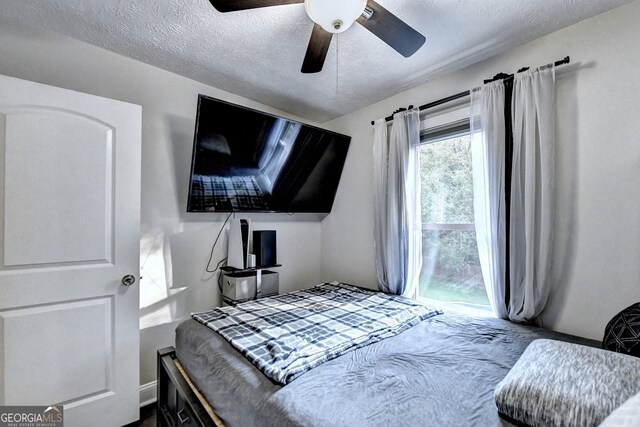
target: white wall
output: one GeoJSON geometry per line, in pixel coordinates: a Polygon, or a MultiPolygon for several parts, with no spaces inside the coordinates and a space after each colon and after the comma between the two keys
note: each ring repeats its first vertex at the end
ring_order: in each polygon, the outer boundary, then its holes
{"type": "MultiPolygon", "coordinates": [[[[3,21],[0,16],[0,74],[16,77],[142,105],[142,198],[141,273],[143,278],[139,284],[141,296],[140,324],[141,328],[141,385],[155,381],[155,353],[158,348],[173,344],[175,325],[193,312],[220,304],[215,277],[204,273],[211,246],[222,224],[218,219],[205,214],[186,217],[185,210],[193,140],[197,95],[201,93],[258,109],[283,114],[271,108],[81,42],[51,33],[3,21]]],[[[284,265],[279,270],[281,291],[303,288],[318,283],[321,275],[321,222],[279,221],[281,217],[264,214],[253,216],[254,229],[275,229],[278,233],[278,261],[284,265]]],[[[226,234],[224,234],[213,256],[213,266],[226,255],[226,234]]],[[[147,386],[146,391],[152,395],[153,389],[147,386]]]]}
{"type": "Polygon", "coordinates": [[[557,93],[558,119],[556,244],[554,249],[555,271],[552,278],[554,290],[543,316],[544,325],[555,329],[601,340],[605,324],[615,313],[640,299],[640,158],[640,137],[638,132],[640,120],[640,48],[640,1],[630,4],[582,22],[524,45],[508,53],[479,63],[325,124],[353,136],[350,154],[334,211],[322,224],[323,244],[323,275],[359,285],[375,286],[372,207],[372,131],[371,120],[386,116],[399,107],[422,104],[475,87],[499,72],[511,73],[523,66],[541,65],[570,55],[572,63],[557,70],[557,93]]]}

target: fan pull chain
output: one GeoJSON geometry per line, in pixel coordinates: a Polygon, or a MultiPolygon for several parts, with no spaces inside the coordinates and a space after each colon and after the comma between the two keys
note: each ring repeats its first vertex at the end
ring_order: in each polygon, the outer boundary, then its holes
{"type": "Polygon", "coordinates": [[[340,94],[339,93],[339,41],[340,35],[336,33],[336,95],[340,94]]]}

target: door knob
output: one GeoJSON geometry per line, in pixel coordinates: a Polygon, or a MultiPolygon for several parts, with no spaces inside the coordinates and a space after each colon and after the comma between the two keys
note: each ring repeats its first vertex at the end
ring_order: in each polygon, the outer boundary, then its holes
{"type": "Polygon", "coordinates": [[[125,275],[122,279],[121,283],[125,286],[130,286],[134,284],[136,280],[135,276],[130,274],[129,275],[125,275]]]}

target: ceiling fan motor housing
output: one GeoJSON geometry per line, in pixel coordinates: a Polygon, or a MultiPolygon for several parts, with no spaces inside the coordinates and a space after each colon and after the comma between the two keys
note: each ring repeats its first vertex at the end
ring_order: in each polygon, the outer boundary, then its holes
{"type": "Polygon", "coordinates": [[[333,33],[339,33],[348,29],[363,12],[368,0],[305,0],[304,2],[306,11],[309,17],[326,31],[333,33]]]}

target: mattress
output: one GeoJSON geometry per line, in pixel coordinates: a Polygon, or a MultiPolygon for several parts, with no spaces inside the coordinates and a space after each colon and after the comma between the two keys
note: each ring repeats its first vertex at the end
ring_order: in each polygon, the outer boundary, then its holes
{"type": "Polygon", "coordinates": [[[426,319],[442,313],[413,299],[359,288],[349,285],[335,282],[321,284],[311,288],[245,302],[233,307],[215,308],[206,312],[192,313],[192,318],[217,332],[267,376],[281,385],[287,384],[307,371],[343,354],[396,335],[426,319]]]}
{"type": "Polygon", "coordinates": [[[426,320],[398,335],[348,353],[312,369],[285,386],[274,383],[215,332],[192,319],[183,321],[176,330],[176,354],[187,373],[227,426],[411,426],[426,425],[449,426],[501,426],[492,394],[496,384],[502,380],[531,341],[542,337],[597,346],[597,342],[530,326],[521,325],[499,319],[443,314],[426,320]]]}

